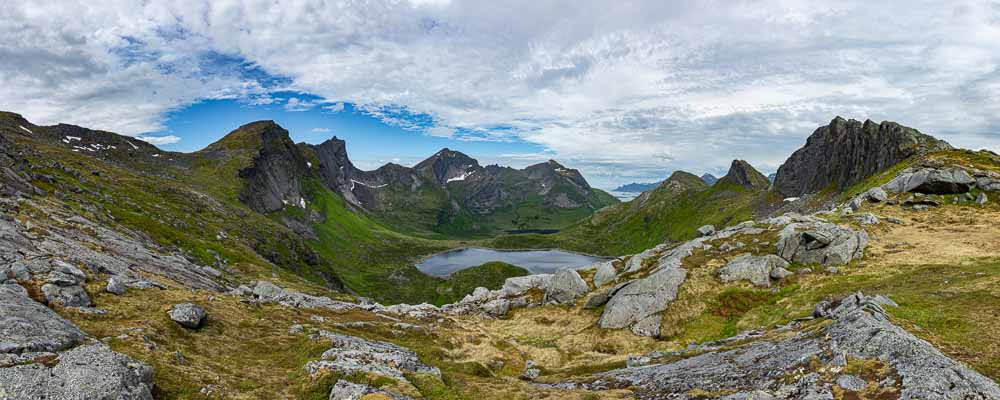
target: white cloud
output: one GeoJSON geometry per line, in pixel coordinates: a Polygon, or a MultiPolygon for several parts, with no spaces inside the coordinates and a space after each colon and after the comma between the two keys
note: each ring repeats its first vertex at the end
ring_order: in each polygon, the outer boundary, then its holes
{"type": "Polygon", "coordinates": [[[312,128],[311,131],[313,133],[327,133],[331,132],[331,129],[330,128],[318,127],[316,128],[312,128]]]}
{"type": "Polygon", "coordinates": [[[163,145],[177,143],[182,139],[180,137],[173,135],[166,135],[164,136],[141,136],[135,137],[138,139],[154,145],[163,145]]]}
{"type": "Polygon", "coordinates": [[[338,102],[323,108],[332,113],[338,113],[343,111],[345,107],[344,103],[340,102],[338,102]]]}
{"type": "Polygon", "coordinates": [[[287,89],[320,96],[322,101],[291,100],[283,106],[295,110],[321,106],[334,113],[343,110],[343,101],[359,105],[357,109],[408,129],[466,140],[528,140],[553,151],[549,156],[581,169],[591,180],[657,179],[674,168],[724,173],[732,158],[745,158],[762,170],[773,171],[815,128],[836,116],[895,120],[961,145],[999,149],[1000,135],[1000,7],[995,2],[885,1],[640,1],[613,5],[599,0],[540,2],[531,0],[491,1],[372,1],[350,5],[323,1],[181,0],[141,3],[124,0],[96,2],[68,1],[50,5],[19,2],[0,8],[0,59],[0,98],[11,108],[41,123],[65,121],[132,134],[159,129],[166,112],[202,98],[239,98],[258,105],[275,101],[247,70],[288,78],[287,89]],[[247,60],[243,69],[222,68],[205,61],[221,55],[247,60]],[[417,112],[432,115],[429,123],[417,124],[407,117],[417,112]]]}
{"type": "Polygon", "coordinates": [[[300,112],[307,111],[311,109],[317,105],[317,103],[312,101],[306,100],[302,100],[296,97],[290,97],[287,101],[283,108],[287,111],[296,112],[300,112]]]}

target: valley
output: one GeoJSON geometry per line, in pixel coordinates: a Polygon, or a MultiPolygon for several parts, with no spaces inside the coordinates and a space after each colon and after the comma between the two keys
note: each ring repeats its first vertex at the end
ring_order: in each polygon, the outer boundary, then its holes
{"type": "Polygon", "coordinates": [[[480,164],[467,155],[446,148],[410,168],[390,163],[370,172],[356,168],[347,155],[347,144],[336,137],[316,145],[292,142],[287,130],[268,120],[246,124],[193,154],[167,152],[134,138],[67,125],[38,126],[11,112],[0,117],[0,398],[317,399],[538,399],[669,398],[1000,399],[1000,308],[1000,155],[958,148],[897,123],[836,119],[816,130],[770,179],[739,158],[716,183],[680,170],[627,203],[590,186],[581,173],[553,160],[519,169],[480,164]]]}

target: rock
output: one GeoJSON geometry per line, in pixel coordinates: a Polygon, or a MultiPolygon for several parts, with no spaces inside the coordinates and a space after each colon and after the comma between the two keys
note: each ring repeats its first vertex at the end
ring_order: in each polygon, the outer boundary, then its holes
{"type": "Polygon", "coordinates": [[[298,324],[294,324],[289,327],[288,333],[291,334],[299,334],[304,333],[305,329],[304,325],[298,324]]]}
{"type": "Polygon", "coordinates": [[[867,382],[860,378],[856,376],[852,375],[840,375],[836,380],[837,385],[846,390],[853,391],[857,392],[863,390],[867,386],[867,382]]]}
{"type": "Polygon", "coordinates": [[[890,191],[897,193],[905,193],[910,192],[926,194],[935,194],[942,195],[947,194],[966,193],[977,183],[964,169],[953,167],[944,169],[926,168],[904,170],[883,187],[890,191]]]}
{"type": "Polygon", "coordinates": [[[551,274],[537,274],[525,276],[507,278],[500,290],[505,296],[515,296],[523,294],[532,289],[544,289],[553,275],[551,274]]]}
{"type": "Polygon", "coordinates": [[[627,262],[623,273],[629,273],[638,271],[642,269],[646,261],[647,260],[663,251],[667,248],[667,244],[662,244],[649,249],[648,249],[638,254],[632,256],[627,262]]]}
{"type": "Polygon", "coordinates": [[[509,312],[512,307],[511,301],[505,298],[500,298],[498,299],[492,300],[485,303],[481,306],[482,310],[489,315],[495,317],[500,317],[505,315],[509,312]]]}
{"type": "Polygon", "coordinates": [[[39,363],[0,368],[0,397],[16,399],[93,399],[144,400],[152,399],[153,371],[147,364],[115,352],[103,344],[80,346],[59,355],[55,366],[51,368],[39,363]]]}
{"type": "MultiPolygon", "coordinates": [[[[897,397],[908,399],[1000,399],[1000,389],[995,382],[943,355],[928,343],[892,324],[875,298],[856,293],[835,304],[827,302],[817,306],[817,314],[833,320],[819,331],[774,337],[766,335],[735,347],[723,347],[719,350],[700,351],[680,360],[629,368],[624,368],[598,374],[598,379],[588,386],[592,390],[633,387],[639,399],[673,398],[676,394],[689,393],[695,390],[712,393],[730,393],[727,399],[833,399],[832,393],[816,372],[808,373],[790,384],[784,378],[812,370],[809,363],[816,359],[832,363],[837,359],[855,358],[869,360],[877,359],[890,364],[902,379],[897,397]],[[826,349],[837,349],[835,356],[826,349]]],[[[868,385],[862,379],[843,376],[837,378],[837,385],[848,390],[856,391],[868,385]]]]}
{"type": "Polygon", "coordinates": [[[532,381],[538,378],[541,373],[541,369],[537,368],[533,360],[528,360],[525,365],[525,369],[520,376],[520,379],[528,381],[532,381]]]}
{"type": "Polygon", "coordinates": [[[643,320],[666,309],[671,302],[676,299],[678,288],[686,279],[687,271],[679,267],[668,267],[659,270],[644,278],[630,282],[616,292],[605,306],[604,310],[598,324],[602,328],[609,328],[613,329],[624,328],[643,320]]]}
{"type": "Polygon", "coordinates": [[[861,257],[869,241],[868,233],[864,231],[855,231],[832,224],[823,222],[812,222],[810,223],[793,223],[788,225],[780,232],[777,247],[778,255],[786,260],[807,264],[842,265],[861,257]]]}
{"type": "Polygon", "coordinates": [[[83,332],[74,325],[43,305],[29,298],[23,288],[18,285],[0,285],[0,353],[53,352],[64,350],[80,343],[84,338],[83,332]]]}
{"type": "Polygon", "coordinates": [[[423,364],[415,353],[408,349],[386,342],[368,340],[350,336],[320,331],[320,337],[330,340],[332,348],[323,353],[320,361],[307,362],[306,369],[312,376],[322,370],[350,374],[358,372],[372,373],[406,382],[405,373],[423,373],[441,377],[440,369],[423,364]]]}
{"type": "Polygon", "coordinates": [[[984,193],[979,193],[976,198],[975,203],[976,201],[976,204],[981,206],[986,204],[988,202],[988,198],[986,194],[984,193]]]}
{"type": "Polygon", "coordinates": [[[747,162],[743,160],[733,160],[730,168],[726,175],[718,180],[720,182],[738,185],[753,191],[759,191],[766,190],[771,184],[767,177],[762,174],[754,168],[747,162]]]}
{"type": "Polygon", "coordinates": [[[863,213],[854,217],[853,219],[862,225],[876,225],[880,223],[880,219],[873,214],[869,213],[863,213]]]}
{"type": "Polygon", "coordinates": [[[705,225],[697,229],[697,236],[699,237],[710,236],[714,234],[716,230],[714,226],[712,225],[705,225]]]}
{"type": "Polygon", "coordinates": [[[888,222],[895,224],[901,225],[905,225],[905,221],[902,220],[898,218],[892,217],[887,217],[884,219],[888,222]]]}
{"type": "Polygon", "coordinates": [[[771,278],[777,280],[781,280],[786,278],[794,274],[794,273],[790,271],[783,267],[777,266],[771,270],[770,275],[771,278]]]}
{"type": "Polygon", "coordinates": [[[876,187],[868,190],[864,195],[869,201],[878,203],[879,202],[885,202],[888,198],[888,194],[885,190],[880,187],[876,187]]]}
{"type": "Polygon", "coordinates": [[[252,294],[258,302],[276,303],[290,307],[297,308],[325,308],[337,311],[355,309],[359,307],[356,304],[333,300],[328,297],[313,296],[290,290],[283,289],[272,283],[267,281],[259,281],[254,286],[252,294]]]}
{"type": "Polygon", "coordinates": [[[839,269],[831,266],[826,268],[825,271],[830,274],[837,274],[839,273],[839,269]]]}
{"type": "Polygon", "coordinates": [[[190,303],[182,303],[174,306],[168,312],[170,319],[187,328],[191,329],[195,329],[199,328],[207,315],[206,311],[200,306],[190,303]]]}
{"type": "Polygon", "coordinates": [[[613,261],[608,261],[600,264],[598,267],[593,278],[594,287],[601,287],[614,281],[617,276],[617,270],[615,269],[613,261]]]}
{"type": "Polygon", "coordinates": [[[69,307],[85,307],[91,304],[89,296],[86,292],[83,287],[78,284],[73,286],[64,286],[52,283],[47,283],[41,286],[42,292],[49,303],[57,303],[69,307]]]}
{"type": "Polygon", "coordinates": [[[358,400],[371,398],[368,395],[383,395],[378,399],[403,400],[408,400],[412,398],[406,396],[365,385],[353,383],[345,380],[338,380],[332,389],[328,400],[358,400]]]}
{"type": "Polygon", "coordinates": [[[748,280],[757,286],[770,287],[770,278],[772,271],[776,268],[785,269],[790,263],[775,255],[755,256],[748,254],[744,254],[731,261],[725,266],[719,270],[720,279],[724,282],[733,282],[739,280],[748,280]]]}
{"type": "Polygon", "coordinates": [[[127,288],[126,284],[122,278],[118,276],[112,276],[108,281],[106,288],[107,292],[117,295],[122,295],[126,292],[127,288]]]}
{"type": "Polygon", "coordinates": [[[805,194],[817,192],[831,185],[843,190],[912,156],[951,148],[949,144],[910,128],[888,121],[877,124],[871,121],[860,122],[836,117],[829,125],[817,128],[807,140],[805,146],[794,152],[777,171],[773,186],[775,191],[786,197],[798,197],[805,194]]]}
{"type": "Polygon", "coordinates": [[[551,279],[546,287],[545,298],[545,302],[552,302],[558,304],[571,303],[588,292],[589,288],[586,283],[575,270],[569,269],[564,269],[557,272],[551,279]]]}

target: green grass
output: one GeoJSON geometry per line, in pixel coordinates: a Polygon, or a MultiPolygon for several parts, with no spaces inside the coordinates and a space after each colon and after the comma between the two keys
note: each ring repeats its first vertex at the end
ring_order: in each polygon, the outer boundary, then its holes
{"type": "Polygon", "coordinates": [[[452,273],[445,281],[438,285],[437,290],[438,296],[435,303],[439,305],[456,302],[479,287],[484,287],[491,290],[499,289],[507,278],[528,275],[529,271],[523,268],[502,262],[488,262],[480,265],[463,269],[452,273]]]}

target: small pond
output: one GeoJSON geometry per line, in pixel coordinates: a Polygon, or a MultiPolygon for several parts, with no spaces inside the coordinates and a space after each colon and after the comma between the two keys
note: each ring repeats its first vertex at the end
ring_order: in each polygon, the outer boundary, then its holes
{"type": "Polygon", "coordinates": [[[496,260],[524,268],[533,274],[552,273],[563,268],[578,268],[587,266],[602,260],[603,258],[558,250],[542,250],[506,251],[478,248],[466,248],[438,254],[424,260],[416,265],[419,270],[431,276],[445,277],[456,271],[496,260]]]}

